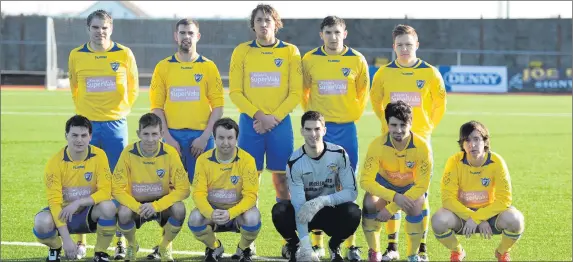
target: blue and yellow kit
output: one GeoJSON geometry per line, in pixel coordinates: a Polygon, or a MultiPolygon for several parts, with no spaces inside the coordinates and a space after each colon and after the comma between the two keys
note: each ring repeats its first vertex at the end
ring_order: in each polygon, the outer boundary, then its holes
{"type": "Polygon", "coordinates": [[[112,187],[112,195],[118,202],[127,207],[135,213],[139,213],[139,208],[143,202],[151,202],[156,212],[161,212],[167,209],[177,202],[182,201],[188,197],[190,193],[190,185],[187,174],[180,159],[179,155],[174,147],[159,141],[157,153],[153,156],[149,157],[144,157],[138,141],[127,146],[122,153],[115,169],[112,187]],[[170,191],[170,185],[175,188],[170,191]]]}
{"type": "Polygon", "coordinates": [[[124,118],[131,112],[131,109],[139,94],[139,78],[137,65],[133,52],[127,47],[112,41],[110,48],[103,52],[97,52],[90,48],[88,43],[82,45],[72,50],[69,56],[69,78],[73,101],[76,109],[76,113],[84,116],[93,121],[112,121],[124,118]]]}
{"type": "Polygon", "coordinates": [[[112,175],[110,171],[107,157],[104,151],[89,144],[87,157],[81,161],[73,161],[69,154],[67,146],[51,157],[45,168],[44,180],[46,187],[47,198],[49,206],[56,228],[66,225],[66,221],[61,220],[58,218],[62,209],[73,201],[87,197],[91,197],[95,204],[111,199],[111,183],[112,175]]]}
{"type": "Polygon", "coordinates": [[[399,193],[413,200],[417,199],[425,194],[429,187],[433,164],[430,148],[428,144],[422,137],[410,132],[409,140],[406,147],[402,150],[398,151],[393,144],[389,133],[384,134],[376,138],[370,143],[362,171],[360,183],[362,188],[367,192],[373,195],[381,198],[391,203],[385,207],[392,214],[396,213],[400,208],[393,200],[395,194],[399,193]]]}

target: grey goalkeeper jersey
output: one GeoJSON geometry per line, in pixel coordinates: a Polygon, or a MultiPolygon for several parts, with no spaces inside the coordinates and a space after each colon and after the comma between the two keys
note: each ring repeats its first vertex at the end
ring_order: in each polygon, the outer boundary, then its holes
{"type": "Polygon", "coordinates": [[[321,155],[316,158],[312,158],[307,155],[303,146],[294,152],[289,159],[286,172],[289,190],[291,197],[291,201],[296,213],[300,209],[305,202],[320,196],[329,196],[331,205],[333,206],[347,202],[352,202],[356,200],[358,193],[355,173],[351,166],[348,155],[342,147],[328,142],[324,142],[325,148],[321,155]]]}

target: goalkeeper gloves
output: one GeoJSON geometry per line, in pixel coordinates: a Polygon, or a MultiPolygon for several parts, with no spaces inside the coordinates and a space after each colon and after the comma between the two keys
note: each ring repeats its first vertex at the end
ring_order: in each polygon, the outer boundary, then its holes
{"type": "Polygon", "coordinates": [[[320,196],[318,197],[306,202],[300,209],[298,213],[296,218],[299,223],[308,223],[311,221],[318,211],[320,211],[323,207],[327,206],[331,206],[330,196],[320,196]]]}

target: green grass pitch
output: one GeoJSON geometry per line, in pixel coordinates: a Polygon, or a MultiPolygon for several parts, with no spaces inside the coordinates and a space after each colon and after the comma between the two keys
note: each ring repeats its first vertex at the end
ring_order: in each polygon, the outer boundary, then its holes
{"type": "MultiPolygon", "coordinates": [[[[430,189],[430,202],[432,214],[440,207],[440,180],[447,158],[460,149],[456,143],[459,126],[468,120],[479,120],[486,124],[492,134],[492,149],[504,157],[509,167],[513,188],[513,205],[524,213],[526,226],[524,234],[511,253],[513,260],[544,260],[571,261],[572,181],[571,163],[572,127],[572,107],[571,96],[466,95],[451,94],[448,98],[447,112],[432,139],[435,155],[435,166],[430,189]]],[[[47,205],[42,179],[44,166],[49,157],[65,145],[64,134],[64,123],[73,114],[73,105],[69,91],[25,91],[1,90],[1,112],[2,116],[1,135],[1,260],[43,260],[47,255],[47,248],[37,246],[32,230],[34,214],[47,205]]],[[[270,212],[275,200],[270,174],[266,171],[262,176],[259,205],[263,216],[262,230],[256,242],[258,256],[274,259],[279,259],[282,240],[272,224],[270,212]]],[[[466,260],[475,261],[495,260],[494,251],[500,240],[499,235],[488,241],[481,239],[476,235],[470,239],[459,238],[467,253],[466,260]]],[[[173,245],[175,253],[175,259],[202,259],[203,245],[194,239],[188,227],[184,226],[173,245]]],[[[359,142],[361,163],[370,142],[379,133],[380,125],[369,105],[358,125],[359,142]]],[[[135,132],[138,118],[149,109],[148,93],[143,90],[128,120],[130,143],[138,139],[135,132]]],[[[150,249],[159,241],[160,229],[155,223],[147,223],[136,233],[142,249],[150,249]]],[[[435,238],[431,229],[427,240],[430,260],[441,261],[449,260],[449,252],[435,238]]],[[[226,248],[225,254],[234,253],[239,239],[239,234],[218,234],[226,248]]],[[[301,111],[298,107],[292,114],[295,136],[295,149],[304,143],[299,133],[301,111]]],[[[225,115],[238,120],[238,112],[226,95],[225,115]]],[[[361,227],[356,232],[358,246],[362,247],[363,259],[367,257],[367,247],[361,227]]],[[[400,233],[399,251],[405,259],[405,243],[404,224],[400,233]]],[[[185,202],[188,214],[194,205],[189,197],[185,202]]],[[[95,235],[88,235],[88,245],[95,245],[95,235]]],[[[386,236],[383,229],[381,244],[386,247],[386,236]]],[[[360,204],[364,192],[360,189],[358,200],[360,204]]],[[[93,249],[88,249],[88,260],[93,256],[93,249]]],[[[140,251],[139,256],[143,258],[148,253],[140,251]]]]}

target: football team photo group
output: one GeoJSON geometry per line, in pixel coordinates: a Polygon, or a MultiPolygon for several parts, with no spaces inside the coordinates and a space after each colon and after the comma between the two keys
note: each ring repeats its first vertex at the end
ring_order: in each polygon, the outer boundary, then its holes
{"type": "Polygon", "coordinates": [[[432,133],[447,116],[447,94],[442,76],[437,68],[415,55],[420,45],[415,28],[406,24],[395,25],[391,33],[396,58],[378,69],[371,78],[366,57],[344,43],[348,33],[344,19],[327,15],[315,29],[323,44],[301,55],[296,45],[276,38],[283,25],[279,13],[271,5],[259,4],[250,13],[250,26],[256,38],[234,47],[229,65],[216,64],[197,49],[201,34],[199,21],[182,18],[172,26],[177,52],[165,55],[155,66],[148,92],[140,92],[137,58],[128,46],[112,41],[113,17],[104,10],[93,11],[86,19],[87,42],[70,51],[68,68],[71,96],[75,110],[64,123],[56,123],[65,134],[65,140],[45,165],[43,181],[46,194],[45,205],[33,217],[33,233],[37,241],[47,247],[46,261],[72,260],[93,257],[93,261],[174,260],[173,245],[181,234],[188,234],[205,247],[202,261],[221,261],[227,253],[240,262],[257,260],[255,240],[259,240],[264,230],[275,230],[281,237],[281,245],[270,251],[287,261],[431,261],[428,251],[448,253],[451,261],[462,261],[471,256],[459,240],[477,235],[472,244],[496,237],[496,246],[489,255],[491,260],[510,261],[511,251],[525,231],[525,217],[513,201],[513,189],[510,170],[503,157],[493,150],[490,131],[477,114],[450,132],[456,133],[456,152],[450,152],[444,169],[436,169],[432,133]],[[371,107],[381,127],[373,138],[363,136],[357,126],[367,107],[371,107]],[[161,233],[155,244],[138,239],[135,234],[147,222],[158,224],[161,233]],[[150,107],[143,115],[131,111],[137,99],[149,100],[150,107]],[[260,207],[260,191],[275,194],[272,207],[260,207]],[[226,95],[238,110],[236,119],[225,115],[226,95]],[[224,243],[218,235],[230,233],[241,235],[238,243],[224,243]],[[429,194],[432,176],[438,177],[440,195],[429,194]],[[136,114],[137,130],[128,129],[127,117],[136,114]],[[229,72],[229,87],[224,87],[219,68],[229,72]],[[260,186],[262,176],[271,175],[272,188],[260,186]],[[95,235],[94,249],[87,249],[87,234],[95,235]],[[365,240],[367,251],[363,253],[355,240],[359,236],[365,240]],[[400,230],[404,232],[405,252],[398,249],[400,230]],[[359,154],[359,140],[368,145],[365,155],[359,154]],[[428,238],[433,238],[442,245],[427,246],[428,238]],[[302,116],[291,114],[298,106],[303,110],[302,116]],[[139,247],[154,247],[143,256],[139,247]],[[431,200],[440,205],[430,211],[431,200]],[[296,144],[296,136],[302,137],[304,143],[296,144]],[[135,134],[138,141],[129,142],[135,134]]]}

